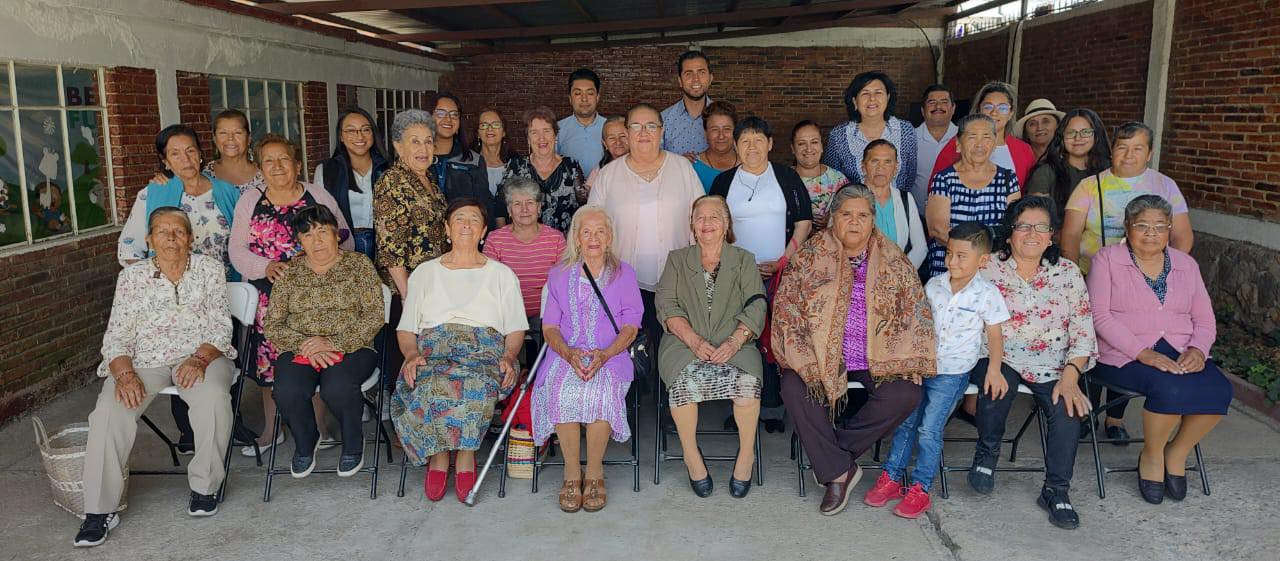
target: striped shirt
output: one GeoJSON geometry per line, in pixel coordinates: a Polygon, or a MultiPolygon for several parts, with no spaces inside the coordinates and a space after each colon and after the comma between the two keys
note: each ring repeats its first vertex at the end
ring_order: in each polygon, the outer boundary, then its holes
{"type": "Polygon", "coordinates": [[[558,260],[566,248],[566,238],[557,230],[545,224],[539,224],[540,229],[537,237],[530,243],[523,243],[515,237],[512,225],[503,226],[489,234],[485,241],[483,251],[486,256],[493,258],[507,266],[514,271],[519,282],[527,316],[539,316],[541,307],[541,292],[547,280],[548,271],[558,260]]]}
{"type": "MultiPolygon", "coordinates": [[[[998,166],[991,184],[981,189],[970,189],[962,183],[957,170],[952,166],[940,171],[934,178],[930,190],[930,197],[941,196],[950,200],[950,228],[965,222],[977,222],[993,227],[1001,224],[1011,195],[1021,193],[1017,177],[1012,170],[998,166]]],[[[931,243],[930,251],[931,277],[947,271],[945,263],[946,245],[931,243]]]]}

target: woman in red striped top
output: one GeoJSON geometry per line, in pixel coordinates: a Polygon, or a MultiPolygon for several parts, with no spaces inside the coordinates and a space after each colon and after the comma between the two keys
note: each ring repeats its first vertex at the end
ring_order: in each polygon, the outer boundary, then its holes
{"type": "Polygon", "coordinates": [[[519,281],[527,315],[532,318],[540,315],[541,292],[546,282],[549,269],[558,261],[566,246],[564,235],[554,228],[538,222],[542,209],[542,192],[532,179],[521,177],[511,177],[504,182],[503,187],[507,207],[511,223],[492,232],[485,241],[483,251],[485,255],[495,259],[511,268],[515,273],[519,281]]]}

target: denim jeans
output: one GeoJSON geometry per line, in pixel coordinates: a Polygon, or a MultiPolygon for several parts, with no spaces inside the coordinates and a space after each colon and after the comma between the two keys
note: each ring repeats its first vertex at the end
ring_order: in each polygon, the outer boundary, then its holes
{"type": "Polygon", "coordinates": [[[923,380],[922,398],[919,405],[896,430],[893,438],[891,451],[883,467],[884,471],[895,480],[901,481],[914,448],[918,447],[914,470],[912,471],[910,483],[920,483],[926,492],[931,488],[934,479],[938,472],[942,447],[943,430],[953,410],[969,384],[969,376],[965,374],[953,375],[940,375],[923,380]]]}

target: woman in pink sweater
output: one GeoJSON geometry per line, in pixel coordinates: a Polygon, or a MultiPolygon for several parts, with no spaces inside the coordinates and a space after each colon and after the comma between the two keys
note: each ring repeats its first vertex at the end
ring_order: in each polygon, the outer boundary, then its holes
{"type": "Polygon", "coordinates": [[[1141,393],[1146,397],[1143,415],[1145,444],[1139,459],[1139,491],[1145,500],[1158,505],[1166,494],[1177,501],[1186,497],[1185,465],[1189,454],[1226,414],[1232,398],[1232,386],[1208,357],[1216,336],[1215,315],[1197,263],[1191,256],[1169,246],[1172,217],[1171,203],[1158,195],[1148,194],[1133,199],[1125,209],[1126,243],[1105,247],[1096,254],[1087,281],[1100,354],[1094,377],[1104,382],[1141,393]]]}

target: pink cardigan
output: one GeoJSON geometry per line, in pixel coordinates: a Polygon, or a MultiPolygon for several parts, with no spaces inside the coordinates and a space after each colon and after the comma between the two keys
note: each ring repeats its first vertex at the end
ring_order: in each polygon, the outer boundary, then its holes
{"type": "MultiPolygon", "coordinates": [[[[250,251],[248,246],[252,215],[255,207],[263,196],[263,192],[255,188],[251,188],[244,191],[236,205],[230,240],[228,246],[228,253],[231,263],[246,281],[265,278],[267,266],[272,260],[260,256],[250,251]]],[[[329,208],[337,219],[340,236],[345,236],[340,243],[341,249],[354,250],[354,243],[350,233],[350,229],[334,198],[324,189],[313,184],[302,182],[304,188],[316,202],[329,208]]]]}
{"type": "Polygon", "coordinates": [[[1171,265],[1167,280],[1167,293],[1163,306],[1131,258],[1126,244],[1121,243],[1103,248],[1094,256],[1087,280],[1099,350],[1099,362],[1118,367],[1133,361],[1142,350],[1150,348],[1162,337],[1180,353],[1191,347],[1199,348],[1207,357],[1216,338],[1216,322],[1211,303],[1196,261],[1189,255],[1170,247],[1168,251],[1171,265]]]}

